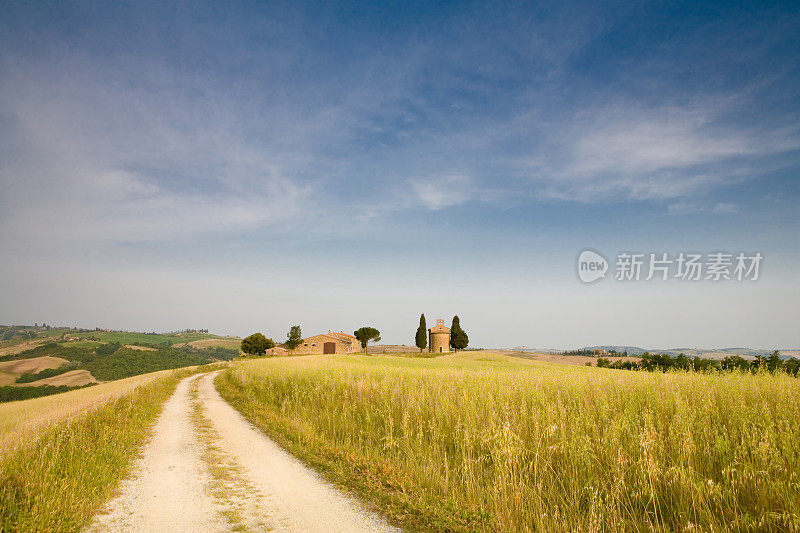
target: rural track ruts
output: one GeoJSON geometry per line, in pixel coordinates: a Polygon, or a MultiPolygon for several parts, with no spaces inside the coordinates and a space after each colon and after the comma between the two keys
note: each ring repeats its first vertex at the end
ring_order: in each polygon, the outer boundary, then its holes
{"type": "Polygon", "coordinates": [[[122,484],[119,495],[106,504],[107,512],[96,517],[88,531],[180,531],[193,532],[243,530],[254,531],[330,532],[387,531],[395,530],[380,517],[365,510],[359,501],[334,487],[259,431],[219,396],[212,382],[217,373],[207,373],[183,379],[166,405],[154,428],[153,435],[134,467],[133,476],[122,484]]]}

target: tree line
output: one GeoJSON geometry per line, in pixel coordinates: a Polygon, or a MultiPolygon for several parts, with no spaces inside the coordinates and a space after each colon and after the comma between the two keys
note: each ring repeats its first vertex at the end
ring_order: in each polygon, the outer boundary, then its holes
{"type": "MultiPolygon", "coordinates": [[[[580,356],[595,356],[602,352],[601,349],[585,349],[577,349],[561,352],[561,355],[580,356]]],[[[613,349],[606,351],[608,355],[615,356],[628,357],[628,351],[619,352],[613,349]]]]}
{"type": "Polygon", "coordinates": [[[797,377],[800,367],[800,360],[794,357],[784,360],[776,349],[769,357],[758,355],[752,361],[736,355],[726,356],[721,360],[698,357],[690,358],[682,353],[674,357],[667,354],[652,354],[645,352],[641,357],[641,361],[619,360],[612,362],[606,358],[598,358],[597,367],[616,369],[658,371],[666,372],[671,369],[675,369],[687,371],[730,371],[735,370],[755,372],[763,371],[774,372],[782,371],[797,377]]]}

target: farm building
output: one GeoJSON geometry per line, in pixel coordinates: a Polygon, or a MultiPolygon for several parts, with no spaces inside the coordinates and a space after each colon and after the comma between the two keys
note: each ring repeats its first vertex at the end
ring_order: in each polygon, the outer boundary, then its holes
{"type": "Polygon", "coordinates": [[[326,334],[321,334],[308,337],[303,339],[300,345],[291,351],[292,354],[330,354],[353,353],[360,351],[360,343],[354,336],[341,332],[332,332],[330,331],[326,334]]]}
{"type": "Polygon", "coordinates": [[[450,352],[450,336],[451,332],[450,328],[446,327],[444,319],[437,319],[436,326],[429,328],[429,351],[432,353],[441,353],[450,352]]]}
{"type": "Polygon", "coordinates": [[[276,346],[276,347],[271,348],[266,350],[265,356],[285,356],[289,353],[287,349],[285,348],[276,346]]]}

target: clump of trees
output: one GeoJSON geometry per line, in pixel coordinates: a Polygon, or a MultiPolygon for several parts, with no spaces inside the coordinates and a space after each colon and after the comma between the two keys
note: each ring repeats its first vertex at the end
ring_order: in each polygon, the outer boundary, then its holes
{"type": "Polygon", "coordinates": [[[372,341],[377,342],[381,340],[380,334],[379,330],[372,327],[364,326],[355,331],[354,330],[354,335],[360,343],[363,350],[366,355],[367,349],[368,342],[372,341]]]}
{"type": "Polygon", "coordinates": [[[450,336],[450,347],[456,351],[460,349],[465,349],[467,346],[469,341],[467,333],[461,328],[459,316],[455,315],[452,320],[450,336]]]}
{"type": "Polygon", "coordinates": [[[38,397],[46,396],[83,388],[95,385],[95,382],[90,384],[79,386],[69,386],[61,385],[59,386],[47,385],[31,387],[22,387],[4,386],[0,387],[0,403],[14,401],[26,400],[38,397]]]}
{"type": "Polygon", "coordinates": [[[122,346],[119,342],[112,342],[111,343],[103,344],[99,346],[94,350],[97,355],[106,356],[111,355],[121,348],[122,346]]]}
{"type": "Polygon", "coordinates": [[[715,370],[720,371],[731,371],[736,370],[754,372],[765,371],[773,373],[782,371],[796,377],[800,371],[800,359],[792,358],[785,360],[781,358],[779,353],[776,349],[769,357],[758,355],[752,362],[738,355],[727,356],[721,360],[710,359],[699,357],[689,358],[682,353],[674,357],[667,354],[652,354],[645,352],[641,357],[641,361],[624,361],[620,360],[612,362],[606,358],[598,358],[597,367],[630,370],[660,371],[665,372],[671,369],[702,372],[715,370]]]}
{"type": "Polygon", "coordinates": [[[427,335],[427,331],[426,320],[424,314],[421,314],[418,328],[416,332],[415,341],[416,346],[420,349],[420,354],[427,346],[428,340],[427,335]]]}
{"type": "Polygon", "coordinates": [[[241,348],[242,352],[252,355],[264,355],[267,350],[275,346],[275,342],[271,339],[267,338],[261,333],[255,333],[241,340],[241,348]]]}
{"type": "Polygon", "coordinates": [[[285,343],[285,347],[289,350],[293,349],[300,345],[302,341],[302,337],[301,328],[299,325],[291,326],[289,333],[287,335],[287,340],[285,343]]]}

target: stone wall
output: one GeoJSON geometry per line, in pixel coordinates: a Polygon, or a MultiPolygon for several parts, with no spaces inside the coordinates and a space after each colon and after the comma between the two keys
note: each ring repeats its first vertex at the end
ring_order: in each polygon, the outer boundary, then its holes
{"type": "Polygon", "coordinates": [[[443,353],[450,352],[450,345],[449,347],[450,336],[450,332],[430,332],[429,337],[429,351],[432,353],[443,353]]]}
{"type": "Polygon", "coordinates": [[[324,344],[330,342],[335,343],[335,353],[339,354],[346,353],[353,353],[360,350],[360,345],[357,341],[353,340],[349,342],[337,335],[332,335],[320,334],[303,339],[302,343],[290,352],[294,355],[300,354],[319,355],[324,354],[324,344]]]}

